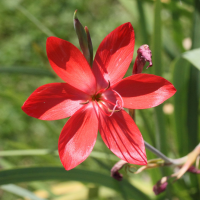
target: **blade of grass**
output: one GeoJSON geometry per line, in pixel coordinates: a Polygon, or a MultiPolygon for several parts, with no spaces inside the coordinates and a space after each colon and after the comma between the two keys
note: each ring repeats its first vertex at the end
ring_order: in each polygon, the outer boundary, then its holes
{"type": "MultiPolygon", "coordinates": [[[[199,85],[200,73],[198,69],[192,66],[190,68],[190,75],[188,93],[188,109],[187,113],[188,119],[187,118],[188,134],[190,135],[189,150],[191,150],[195,147],[194,146],[198,144],[198,105],[199,101],[198,90],[199,85]]],[[[195,5],[194,3],[195,8],[194,17],[193,29],[192,44],[192,48],[199,48],[200,46],[200,36],[199,38],[200,32],[200,2],[199,0],[195,0],[195,5]]]]}
{"type": "Polygon", "coordinates": [[[19,5],[15,8],[17,9],[21,12],[32,22],[45,34],[48,36],[55,36],[55,34],[48,28],[42,23],[33,15],[26,9],[22,6],[20,5],[19,5]]]}
{"type": "Polygon", "coordinates": [[[97,172],[79,169],[74,169],[69,171],[65,171],[63,167],[36,167],[34,168],[27,168],[8,170],[4,170],[0,171],[0,185],[4,184],[15,183],[25,182],[36,181],[56,180],[67,181],[71,180],[85,182],[93,183],[95,184],[104,186],[115,190],[118,192],[120,191],[122,187],[129,199],[143,199],[147,200],[150,198],[130,184],[127,180],[124,180],[119,183],[119,182],[111,178],[110,176],[103,174],[97,172]]]}
{"type": "MultiPolygon", "coordinates": [[[[160,0],[156,0],[155,2],[154,21],[153,41],[152,56],[153,62],[154,68],[153,66],[154,73],[155,75],[162,76],[162,63],[161,56],[162,48],[161,29],[161,2],[160,0]]],[[[164,116],[162,108],[162,105],[155,107],[156,128],[156,148],[158,149],[165,154],[167,153],[166,133],[165,128],[164,116]]]]}
{"type": "MultiPolygon", "coordinates": [[[[198,123],[199,113],[199,95],[200,85],[199,87],[200,79],[200,73],[198,69],[192,66],[190,68],[190,76],[188,94],[188,100],[187,121],[188,133],[190,141],[188,142],[189,148],[190,151],[197,143],[198,145],[199,131],[198,123]]],[[[192,35],[192,49],[200,47],[200,2],[199,0],[195,0],[194,3],[194,15],[192,35]]],[[[200,178],[196,177],[190,176],[191,180],[191,186],[195,187],[200,188],[200,178]]],[[[195,194],[193,194],[193,198],[195,199],[199,197],[200,195],[200,190],[197,190],[195,194]]]]}
{"type": "Polygon", "coordinates": [[[143,39],[143,43],[145,44],[149,44],[149,38],[148,34],[146,21],[145,14],[143,6],[143,2],[141,0],[137,0],[137,5],[139,13],[139,16],[141,31],[143,39]]]}
{"type": "Polygon", "coordinates": [[[32,200],[46,200],[38,197],[33,193],[28,190],[13,184],[6,184],[8,185],[3,185],[0,187],[1,189],[16,195],[21,197],[28,198],[32,200]]]}
{"type": "Polygon", "coordinates": [[[47,70],[34,68],[28,67],[1,67],[0,69],[0,73],[6,73],[21,74],[33,75],[40,76],[44,76],[55,77],[55,76],[51,71],[47,70]]]}
{"type": "Polygon", "coordinates": [[[188,147],[188,142],[187,125],[186,127],[187,121],[187,95],[189,76],[189,66],[190,64],[188,62],[181,58],[177,58],[172,64],[172,68],[174,69],[173,74],[173,83],[177,91],[173,98],[174,98],[174,118],[175,130],[174,134],[176,142],[177,151],[180,154],[176,156],[181,156],[185,155],[189,152],[188,147]]]}
{"type": "Polygon", "coordinates": [[[173,30],[176,30],[172,32],[174,40],[174,41],[177,45],[178,48],[182,51],[184,51],[184,49],[182,45],[182,41],[184,38],[184,36],[182,28],[182,24],[180,20],[180,13],[177,8],[177,2],[173,1],[172,0],[169,4],[170,8],[169,10],[170,10],[172,18],[172,24],[173,30]]]}

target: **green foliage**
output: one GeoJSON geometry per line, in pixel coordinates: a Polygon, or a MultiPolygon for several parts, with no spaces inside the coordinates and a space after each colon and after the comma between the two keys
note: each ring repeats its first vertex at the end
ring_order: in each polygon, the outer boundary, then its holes
{"type": "MultiPolygon", "coordinates": [[[[156,109],[140,110],[136,112],[136,122],[145,140],[151,144],[160,148],[167,156],[174,157],[185,156],[200,141],[199,128],[200,121],[199,106],[200,89],[199,54],[200,40],[199,36],[200,16],[198,0],[178,0],[174,1],[146,0],[103,0],[99,1],[95,0],[82,1],[78,0],[42,0],[27,1],[23,0],[1,0],[0,5],[0,129],[0,184],[13,184],[0,186],[0,200],[13,200],[17,198],[48,199],[56,200],[61,199],[110,199],[179,199],[190,200],[199,198],[200,190],[200,178],[195,175],[187,175],[173,184],[169,182],[169,190],[157,197],[152,192],[153,185],[164,175],[169,175],[172,171],[159,171],[159,169],[151,169],[138,175],[134,175],[122,170],[125,178],[124,182],[118,182],[111,178],[109,170],[118,159],[105,146],[99,136],[93,152],[89,158],[75,169],[67,172],[62,168],[57,152],[57,143],[59,135],[67,119],[55,121],[42,121],[30,117],[21,111],[21,107],[29,95],[38,87],[44,84],[61,81],[55,74],[49,65],[46,55],[45,45],[47,37],[53,35],[66,40],[79,47],[79,43],[73,25],[73,13],[77,8],[79,21],[89,28],[93,46],[95,52],[103,38],[118,26],[130,20],[134,28],[136,37],[134,59],[137,48],[146,42],[152,50],[154,66],[150,69],[144,71],[144,73],[153,73],[164,77],[173,83],[177,90],[175,96],[156,109]],[[55,192],[55,186],[64,184],[64,192],[55,192]],[[174,112],[169,110],[169,105],[174,108],[174,112]],[[38,193],[42,191],[45,195],[38,193]]],[[[148,159],[155,158],[153,154],[147,150],[148,159]]],[[[131,74],[132,63],[126,76],[131,74]]]]}

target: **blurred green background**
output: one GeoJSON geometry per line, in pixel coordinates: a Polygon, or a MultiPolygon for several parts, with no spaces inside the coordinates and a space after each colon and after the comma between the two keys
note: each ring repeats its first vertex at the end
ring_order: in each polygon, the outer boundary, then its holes
{"type": "MultiPolygon", "coordinates": [[[[89,158],[75,169],[68,172],[63,169],[57,154],[57,143],[59,135],[67,119],[55,121],[42,121],[28,116],[20,109],[24,102],[35,89],[44,84],[62,81],[55,75],[48,62],[45,47],[47,37],[53,35],[66,40],[79,47],[78,40],[73,25],[73,13],[77,8],[79,21],[89,28],[95,52],[103,38],[118,26],[128,21],[132,23],[135,31],[135,49],[133,62],[135,58],[137,49],[143,44],[148,44],[152,50],[154,66],[150,69],[145,69],[143,73],[151,73],[162,76],[173,83],[177,90],[176,95],[155,109],[140,110],[136,111],[136,122],[145,140],[171,158],[176,158],[184,156],[190,152],[200,142],[200,133],[199,129],[200,119],[200,76],[199,51],[195,54],[187,51],[200,48],[200,0],[195,0],[84,0],[0,0],[0,168],[1,172],[0,179],[0,200],[26,199],[77,200],[95,199],[99,200],[146,199],[196,200],[200,198],[200,175],[186,173],[181,179],[174,183],[170,182],[166,191],[156,197],[152,190],[153,186],[163,176],[169,175],[173,172],[174,168],[158,169],[151,169],[135,175],[122,169],[125,180],[118,182],[110,177],[110,169],[119,159],[108,150],[99,136],[93,151],[89,158]],[[9,178],[3,178],[9,174],[9,178]]],[[[157,158],[147,150],[148,159],[157,158]]],[[[133,61],[126,76],[131,75],[133,61]]]]}

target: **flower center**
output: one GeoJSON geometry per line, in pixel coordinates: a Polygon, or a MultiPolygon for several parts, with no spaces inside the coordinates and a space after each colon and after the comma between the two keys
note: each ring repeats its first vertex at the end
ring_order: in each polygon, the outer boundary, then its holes
{"type": "Polygon", "coordinates": [[[122,108],[123,110],[123,100],[120,94],[114,90],[110,87],[110,83],[108,80],[108,86],[104,89],[102,89],[99,91],[93,96],[92,95],[92,100],[97,102],[97,105],[102,112],[106,115],[108,116],[112,116],[113,114],[114,113],[120,111],[122,108]]]}
{"type": "Polygon", "coordinates": [[[104,89],[99,90],[98,92],[91,96],[91,98],[85,102],[79,104],[86,104],[90,102],[91,101],[95,102],[101,112],[110,117],[111,116],[116,112],[121,111],[123,108],[124,103],[122,98],[120,94],[116,91],[111,88],[110,86],[110,82],[108,80],[108,86],[104,89]]]}
{"type": "Polygon", "coordinates": [[[98,93],[92,96],[92,101],[95,101],[99,102],[102,95],[101,93],[98,93]]]}

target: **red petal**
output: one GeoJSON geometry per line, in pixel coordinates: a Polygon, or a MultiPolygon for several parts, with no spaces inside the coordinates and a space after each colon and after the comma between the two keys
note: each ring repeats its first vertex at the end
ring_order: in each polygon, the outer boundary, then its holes
{"type": "Polygon", "coordinates": [[[126,72],[131,62],[133,55],[135,39],[134,35],[134,31],[132,25],[129,23],[125,23],[117,28],[105,37],[103,41],[101,43],[96,53],[96,54],[93,65],[93,71],[96,77],[97,82],[100,87],[105,89],[108,85],[108,80],[110,81],[111,85],[117,82],[122,79],[126,72]]]}
{"type": "Polygon", "coordinates": [[[114,86],[113,85],[113,89],[117,91],[122,97],[124,101],[124,107],[132,109],[144,109],[153,107],[157,106],[175,94],[176,90],[172,84],[170,82],[163,78],[155,75],[147,74],[136,74],[122,80],[114,86]]]}
{"type": "Polygon", "coordinates": [[[43,120],[55,120],[65,118],[70,116],[83,106],[83,105],[79,104],[86,101],[90,97],[81,91],[71,86],[66,83],[51,83],[42,86],[36,89],[25,102],[22,107],[23,111],[30,116],[43,120]]]}
{"type": "Polygon", "coordinates": [[[59,138],[58,148],[59,152],[60,159],[62,163],[66,170],[69,170],[75,167],[82,162],[88,157],[92,150],[94,146],[96,140],[98,129],[98,121],[92,105],[92,103],[85,105],[82,109],[76,112],[68,121],[64,127],[59,138]]]}
{"type": "Polygon", "coordinates": [[[127,161],[128,163],[142,165],[146,165],[147,163],[144,142],[141,133],[132,119],[126,112],[122,110],[122,111],[114,113],[111,117],[109,117],[105,115],[100,112],[99,123],[99,130],[103,140],[110,150],[121,159],[127,161]]]}
{"type": "Polygon", "coordinates": [[[79,89],[89,94],[93,94],[96,90],[96,81],[91,69],[88,63],[78,48],[77,48],[72,44],[64,40],[54,37],[49,37],[47,40],[46,46],[47,54],[49,61],[52,67],[59,77],[63,79],[66,82],[74,87],[79,89]]]}

